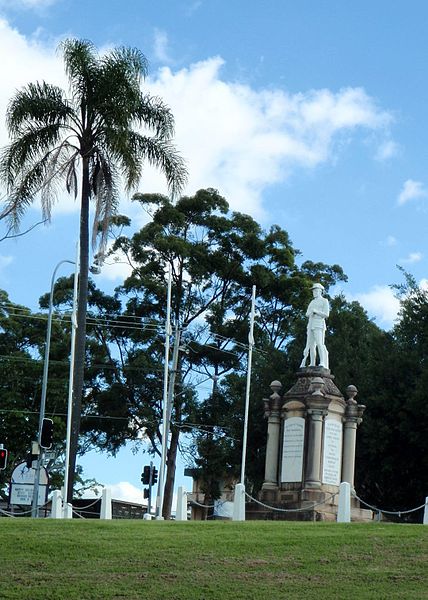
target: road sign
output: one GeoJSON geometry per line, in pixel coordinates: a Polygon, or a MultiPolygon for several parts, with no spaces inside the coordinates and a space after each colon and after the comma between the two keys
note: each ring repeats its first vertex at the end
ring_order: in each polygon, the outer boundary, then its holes
{"type": "MultiPolygon", "coordinates": [[[[12,474],[10,485],[10,504],[23,505],[32,505],[33,490],[35,479],[35,469],[28,469],[26,463],[24,462],[16,466],[12,474]]],[[[40,471],[38,501],[38,506],[44,505],[47,499],[48,487],[48,474],[46,468],[42,467],[40,471]]]]}

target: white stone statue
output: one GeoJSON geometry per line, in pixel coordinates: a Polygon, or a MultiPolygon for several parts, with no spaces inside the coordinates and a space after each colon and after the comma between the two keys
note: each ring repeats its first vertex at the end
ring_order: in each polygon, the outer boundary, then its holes
{"type": "Polygon", "coordinates": [[[305,367],[308,356],[310,357],[310,366],[316,366],[316,356],[318,350],[319,362],[319,366],[329,369],[329,357],[327,349],[325,345],[325,334],[326,328],[325,319],[328,318],[330,310],[328,300],[322,296],[323,286],[316,282],[312,287],[313,299],[310,303],[305,314],[308,318],[307,333],[307,339],[300,368],[305,367]]]}

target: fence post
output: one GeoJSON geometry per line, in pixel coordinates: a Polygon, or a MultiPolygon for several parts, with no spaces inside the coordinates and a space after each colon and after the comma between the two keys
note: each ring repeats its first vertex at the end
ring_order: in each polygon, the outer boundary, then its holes
{"type": "Polygon", "coordinates": [[[351,522],[350,492],[351,488],[350,484],[346,482],[341,482],[339,489],[339,496],[337,518],[337,522],[351,522]]]}
{"type": "Polygon", "coordinates": [[[428,525],[428,495],[425,500],[425,505],[424,512],[423,523],[424,525],[428,525]]]}
{"type": "Polygon", "coordinates": [[[56,519],[60,519],[63,517],[62,512],[62,504],[61,491],[59,490],[54,490],[52,494],[51,505],[51,518],[56,519]]]}
{"type": "Polygon", "coordinates": [[[112,520],[112,509],[111,490],[110,488],[104,487],[102,491],[101,504],[100,515],[100,519],[107,520],[112,520]]]}
{"type": "Polygon", "coordinates": [[[179,486],[177,494],[176,515],[176,521],[187,521],[187,492],[183,486],[179,486]]]}
{"type": "Polygon", "coordinates": [[[235,485],[234,497],[233,512],[232,521],[245,521],[245,487],[243,483],[239,483],[235,485]]]}
{"type": "Polygon", "coordinates": [[[72,511],[72,504],[70,503],[64,503],[63,506],[63,518],[66,519],[71,519],[73,518],[72,511]]]}

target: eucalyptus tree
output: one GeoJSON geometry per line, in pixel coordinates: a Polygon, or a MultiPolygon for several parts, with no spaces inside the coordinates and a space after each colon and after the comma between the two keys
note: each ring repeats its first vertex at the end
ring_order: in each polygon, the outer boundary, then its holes
{"type": "Polygon", "coordinates": [[[67,39],[60,44],[69,86],[68,96],[61,88],[43,81],[29,84],[15,94],[8,106],[6,120],[11,142],[3,152],[0,164],[0,173],[6,184],[8,193],[5,210],[15,226],[19,225],[22,215],[40,192],[43,216],[49,218],[60,184],[76,198],[80,192],[80,272],[75,363],[70,471],[68,499],[71,494],[79,429],[85,353],[85,328],[90,240],[89,229],[89,208],[91,199],[96,204],[92,238],[94,248],[98,239],[101,253],[105,247],[109,218],[116,212],[122,180],[127,190],[134,188],[141,179],[143,165],[145,161],[164,172],[171,194],[177,193],[186,181],[186,167],[172,143],[174,120],[171,111],[160,99],[143,93],[140,86],[147,73],[147,61],[139,49],[123,47],[115,48],[100,56],[91,42],[85,40],[67,39]]]}
{"type": "MultiPolygon", "coordinates": [[[[0,441],[9,451],[7,470],[0,473],[0,493],[4,490],[3,486],[8,480],[14,467],[23,461],[30,450],[39,419],[38,413],[42,383],[46,330],[46,315],[33,312],[26,307],[12,302],[5,291],[0,290],[0,393],[1,397],[0,418],[0,441]]],[[[63,454],[64,445],[65,423],[64,413],[66,409],[69,341],[69,320],[57,318],[53,324],[53,336],[51,348],[51,369],[50,392],[47,400],[46,415],[54,419],[54,446],[57,454],[63,454]]]]}
{"type": "MultiPolygon", "coordinates": [[[[221,398],[214,393],[216,382],[230,372],[242,372],[245,368],[251,293],[253,284],[257,287],[258,332],[272,347],[283,348],[291,337],[294,312],[304,307],[310,294],[310,278],[315,275],[327,285],[345,276],[339,267],[307,262],[298,267],[296,260],[298,254],[285,231],[275,225],[266,232],[251,216],[230,211],[227,201],[215,189],[204,189],[191,196],[183,196],[174,203],[164,196],[153,194],[137,194],[133,197],[153,213],[151,221],[131,238],[120,236],[112,248],[112,252],[120,251],[129,261],[132,271],[120,291],[127,299],[126,314],[164,326],[166,306],[166,273],[171,269],[173,282],[172,317],[175,333],[174,344],[180,348],[177,362],[173,365],[177,391],[174,396],[163,513],[166,518],[170,514],[177,453],[182,432],[191,430],[196,419],[214,421],[222,410],[221,398]],[[189,389],[189,384],[204,380],[211,380],[212,394],[218,401],[217,411],[197,410],[204,405],[203,397],[198,401],[189,389]]],[[[159,442],[159,424],[162,388],[159,375],[154,382],[150,412],[145,415],[155,426],[148,424],[146,430],[155,447],[159,442]]],[[[155,356],[156,341],[147,339],[142,343],[155,356]]],[[[157,332],[157,353],[159,357],[162,340],[157,332]]],[[[133,360],[141,355],[132,353],[133,360]]]]}

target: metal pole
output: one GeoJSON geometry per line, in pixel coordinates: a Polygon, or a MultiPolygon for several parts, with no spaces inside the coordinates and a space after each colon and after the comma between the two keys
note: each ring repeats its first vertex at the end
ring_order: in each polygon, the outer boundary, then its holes
{"type": "Polygon", "coordinates": [[[167,413],[168,391],[169,356],[170,347],[171,325],[170,321],[171,315],[171,302],[172,280],[172,272],[171,265],[169,265],[168,276],[167,299],[167,310],[165,326],[165,336],[166,334],[165,345],[164,372],[163,399],[162,443],[161,460],[159,471],[159,476],[158,491],[156,501],[156,519],[162,519],[162,509],[164,494],[164,481],[167,447],[167,413]]]}
{"type": "Polygon", "coordinates": [[[240,483],[244,485],[247,442],[248,416],[249,412],[249,402],[251,378],[252,354],[254,343],[254,339],[253,335],[254,329],[255,304],[256,292],[256,286],[254,285],[252,289],[252,295],[250,319],[249,344],[248,356],[247,375],[246,387],[245,404],[244,429],[243,436],[242,461],[241,462],[241,474],[240,483]]]}
{"type": "Polygon", "coordinates": [[[153,461],[150,461],[150,472],[148,498],[148,508],[147,512],[150,516],[151,512],[151,502],[152,496],[153,476],[153,461]]]}
{"type": "Polygon", "coordinates": [[[169,382],[168,396],[167,407],[167,439],[170,431],[170,426],[174,393],[175,382],[177,373],[179,353],[180,348],[181,334],[180,328],[177,322],[175,330],[174,345],[173,349],[172,364],[171,376],[169,382]]]}
{"type": "Polygon", "coordinates": [[[74,379],[75,346],[75,342],[77,326],[77,308],[78,286],[78,278],[80,263],[79,244],[77,244],[76,265],[74,279],[73,300],[73,304],[71,320],[72,325],[71,342],[69,379],[68,400],[67,420],[66,439],[65,467],[64,480],[64,488],[63,509],[66,510],[67,504],[67,493],[69,476],[68,476],[70,457],[71,424],[72,418],[73,383],[74,379]]]}
{"type": "Polygon", "coordinates": [[[37,460],[37,466],[35,470],[35,477],[33,490],[32,507],[32,516],[36,518],[38,517],[38,499],[40,472],[43,465],[44,451],[40,446],[43,421],[45,417],[45,413],[47,390],[51,336],[53,309],[53,304],[54,286],[56,278],[56,274],[58,269],[62,264],[67,263],[74,264],[73,261],[67,260],[61,260],[56,266],[53,273],[51,281],[47,327],[44,363],[42,384],[41,399],[38,434],[38,442],[40,450],[40,453],[37,460]]]}

